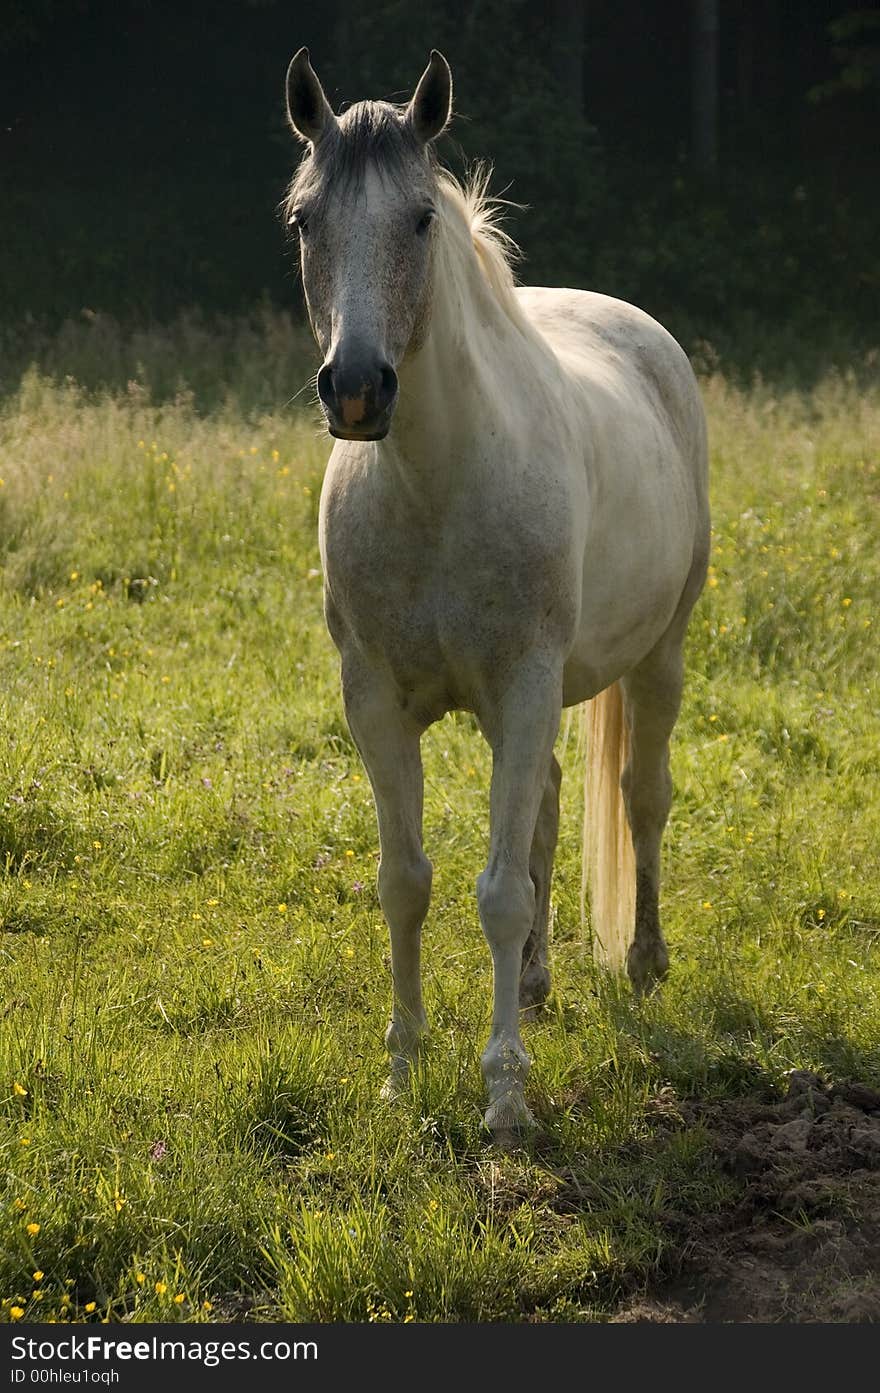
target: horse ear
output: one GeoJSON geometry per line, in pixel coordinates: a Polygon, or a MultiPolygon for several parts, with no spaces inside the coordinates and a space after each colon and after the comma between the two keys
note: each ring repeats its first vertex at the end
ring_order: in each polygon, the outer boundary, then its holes
{"type": "Polygon", "coordinates": [[[305,47],[301,47],[290,62],[286,78],[286,100],[288,121],[294,133],[303,140],[316,144],[330,123],[336,119],[326,99],[322,86],[309,61],[309,50],[305,47]]]}
{"type": "Polygon", "coordinates": [[[432,49],[428,65],[421,77],[406,112],[406,118],[419,141],[424,145],[437,138],[445,128],[451,116],[452,96],[452,80],[451,71],[446,59],[439,51],[432,49]]]}

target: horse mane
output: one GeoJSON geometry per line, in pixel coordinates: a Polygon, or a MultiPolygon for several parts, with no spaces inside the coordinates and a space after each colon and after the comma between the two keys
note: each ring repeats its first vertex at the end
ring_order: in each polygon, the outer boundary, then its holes
{"type": "Polygon", "coordinates": [[[462,181],[458,179],[449,171],[441,168],[437,173],[438,188],[447,201],[461,216],[468,230],[481,272],[495,298],[510,320],[520,329],[534,333],[516,295],[516,281],[513,266],[522,255],[518,244],[500,224],[506,207],[516,206],[508,200],[489,194],[489,184],[492,173],[492,166],[481,161],[471,169],[462,181]]]}

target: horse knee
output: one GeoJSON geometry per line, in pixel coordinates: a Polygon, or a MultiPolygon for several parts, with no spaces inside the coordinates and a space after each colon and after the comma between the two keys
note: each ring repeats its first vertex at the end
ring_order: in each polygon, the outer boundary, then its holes
{"type": "Polygon", "coordinates": [[[428,858],[421,854],[410,858],[383,857],[380,863],[378,875],[378,893],[383,912],[390,925],[397,924],[419,926],[427,915],[432,885],[432,866],[428,858]]]}
{"type": "Polygon", "coordinates": [[[525,943],[533,923],[536,899],[534,882],[529,874],[521,874],[508,867],[495,870],[485,870],[479,877],[477,883],[477,897],[481,921],[486,938],[492,947],[513,943],[520,947],[525,943]]]}

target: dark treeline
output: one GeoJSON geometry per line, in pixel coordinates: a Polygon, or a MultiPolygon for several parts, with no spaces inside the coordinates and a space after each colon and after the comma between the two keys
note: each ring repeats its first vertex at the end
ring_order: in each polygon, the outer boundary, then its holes
{"type": "Polygon", "coordinates": [[[336,108],[365,96],[406,100],[433,46],[443,49],[453,68],[458,117],[440,153],[455,169],[480,156],[495,162],[494,188],[529,207],[511,214],[510,227],[524,247],[523,280],[586,285],[635,300],[688,341],[760,340],[765,328],[787,324],[797,336],[844,333],[865,344],[875,337],[879,291],[880,5],[847,6],[844,0],[429,0],[330,0],[322,5],[295,0],[9,0],[0,7],[1,310],[7,324],[29,314],[51,323],[89,310],[154,320],[195,304],[210,313],[242,310],[261,298],[298,306],[292,251],[286,245],[276,208],[299,152],[283,121],[282,84],[288,58],[304,42],[336,108]]]}

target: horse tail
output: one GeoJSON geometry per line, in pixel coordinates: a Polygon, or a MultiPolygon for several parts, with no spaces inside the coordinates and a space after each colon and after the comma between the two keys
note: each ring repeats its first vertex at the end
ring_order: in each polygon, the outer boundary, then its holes
{"type": "Polygon", "coordinates": [[[629,738],[624,712],[621,685],[617,682],[600,693],[585,705],[586,757],[583,855],[583,893],[589,890],[594,958],[616,972],[624,966],[628,949],[634,934],[636,874],[634,849],[621,790],[621,776],[628,756],[629,738]]]}

